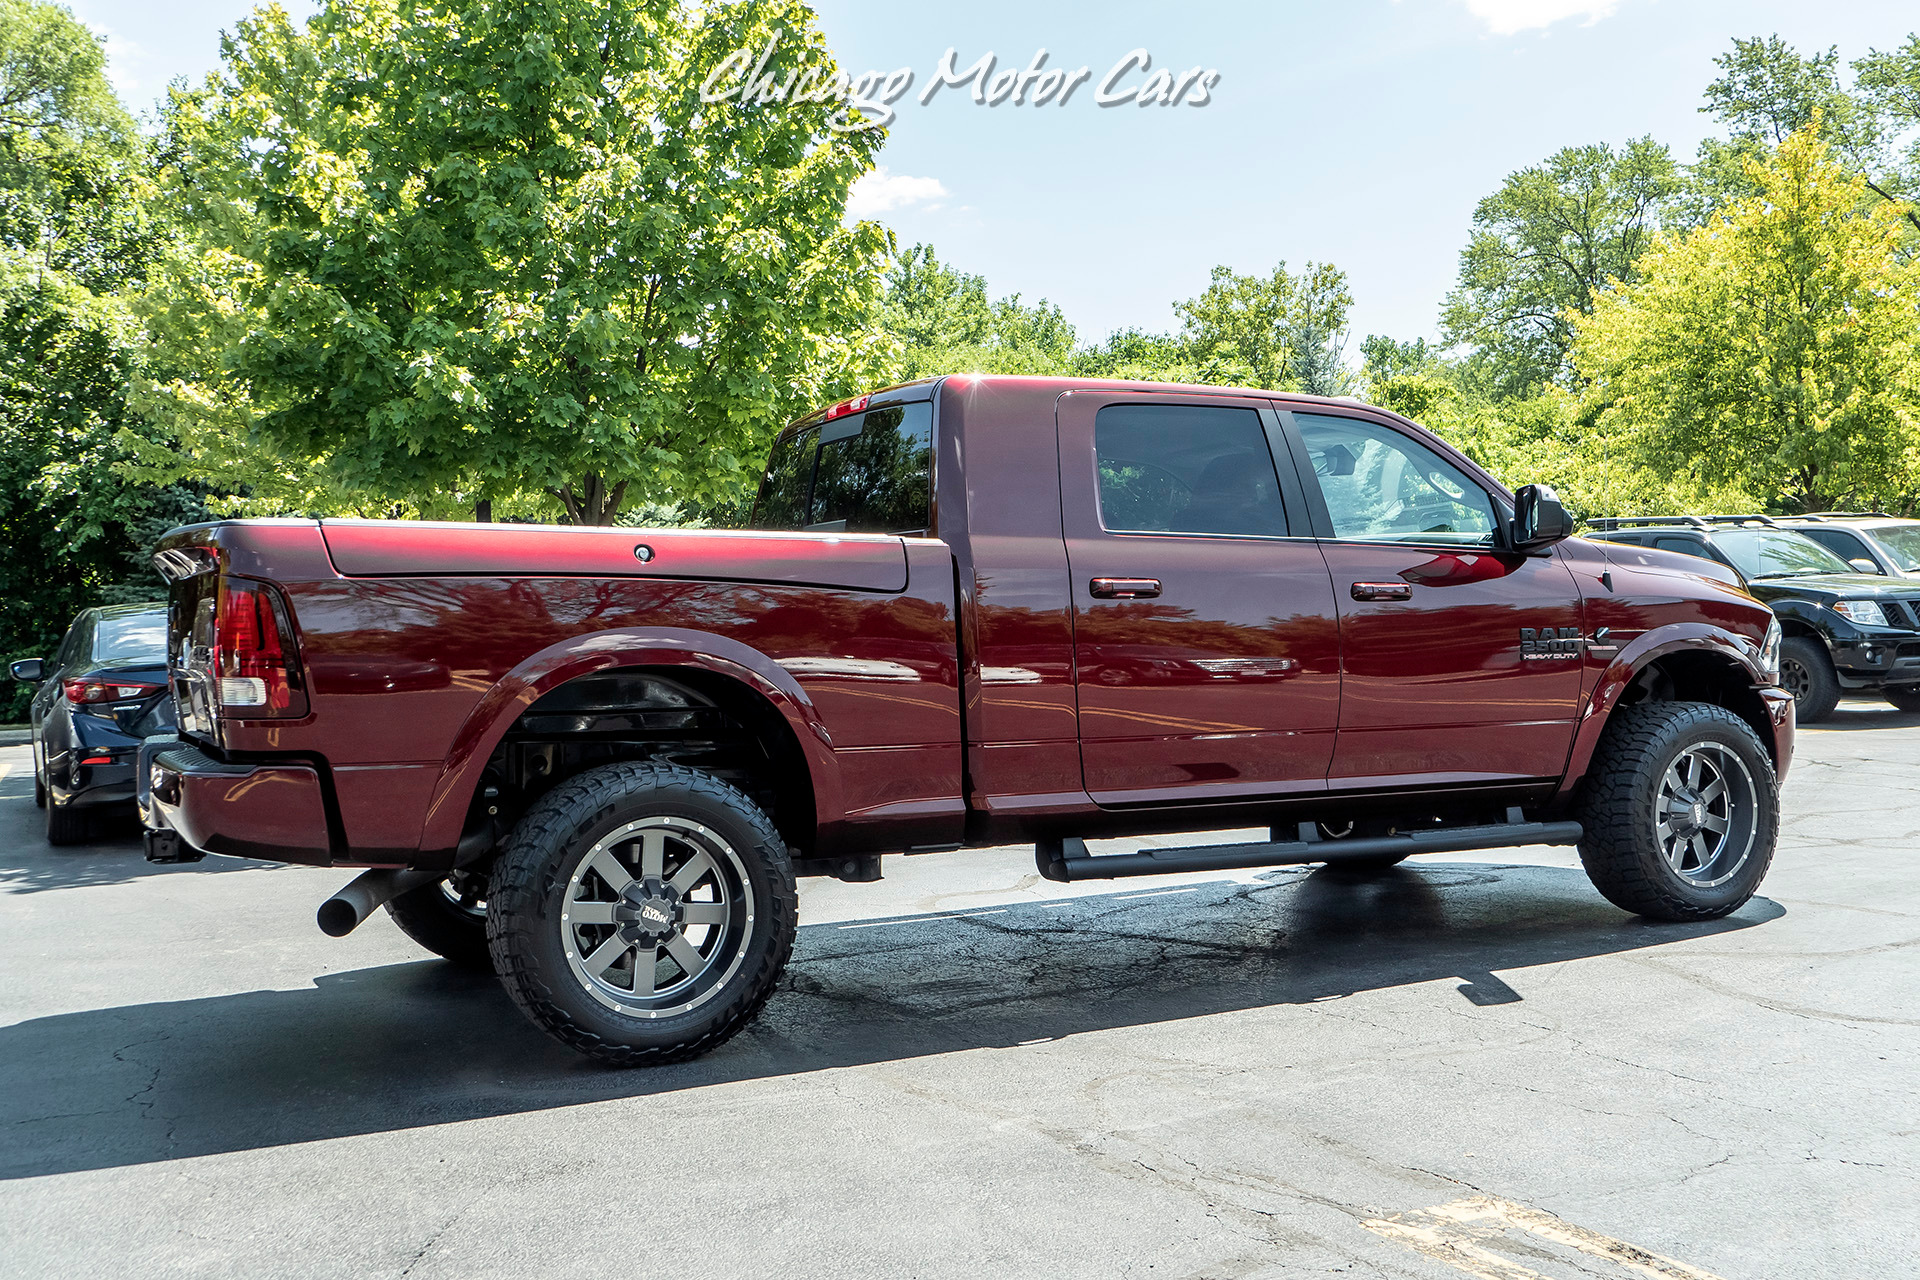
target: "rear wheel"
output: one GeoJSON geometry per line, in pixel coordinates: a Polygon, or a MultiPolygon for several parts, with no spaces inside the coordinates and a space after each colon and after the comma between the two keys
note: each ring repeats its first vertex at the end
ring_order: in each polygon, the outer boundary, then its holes
{"type": "Polygon", "coordinates": [[[68,846],[86,843],[92,831],[92,815],[88,809],[69,805],[63,806],[50,802],[45,805],[45,828],[47,844],[54,846],[68,846]]]}
{"type": "Polygon", "coordinates": [[[1665,921],[1695,921],[1722,917],[1739,908],[1753,895],[1769,867],[1777,834],[1777,790],[1770,760],[1750,726],[1722,707],[1693,703],[1652,703],[1616,710],[1592,763],[1582,795],[1580,856],[1592,882],[1607,899],[1626,910],[1665,921]]]}
{"type": "Polygon", "coordinates": [[[1829,656],[1819,640],[1805,636],[1788,637],[1782,645],[1779,684],[1795,697],[1797,723],[1808,724],[1823,720],[1834,711],[1840,696],[1840,687],[1829,656]]]}
{"type": "Polygon", "coordinates": [[[1899,685],[1883,689],[1884,696],[1891,705],[1904,712],[1913,712],[1920,711],[1920,684],[1899,685]]]}
{"type": "Polygon", "coordinates": [[[493,966],[487,938],[486,879],[485,873],[455,872],[447,879],[400,894],[386,903],[386,911],[403,932],[428,950],[463,967],[491,973],[493,966]]]}
{"type": "Polygon", "coordinates": [[[699,1055],[735,1034],[766,1001],[790,954],[796,932],[797,898],[786,845],[767,817],[744,794],[712,776],[678,766],[626,763],[588,770],[540,798],[517,826],[495,865],[488,898],[488,929],[494,965],[511,997],[533,1021],[561,1041],[600,1060],[623,1066],[669,1062],[699,1055]]]}

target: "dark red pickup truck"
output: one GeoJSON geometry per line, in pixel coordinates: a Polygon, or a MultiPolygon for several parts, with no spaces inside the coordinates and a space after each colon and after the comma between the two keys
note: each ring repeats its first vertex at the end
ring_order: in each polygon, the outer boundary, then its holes
{"type": "Polygon", "coordinates": [[[233,521],[175,530],[155,554],[171,585],[171,652],[181,740],[146,753],[148,855],[160,861],[226,855],[372,869],[320,908],[323,929],[341,935],[383,903],[409,935],[449,959],[492,968],[535,1022],[573,1046],[616,1063],[663,1061],[711,1048],[767,999],[795,938],[795,874],[877,879],[883,854],[1029,841],[1054,881],[1322,861],[1375,870],[1422,852],[1575,842],[1597,888],[1622,908],[1669,921],[1722,916],[1752,896],[1773,854],[1777,784],[1792,755],[1792,700],[1776,687],[1780,632],[1770,611],[1701,559],[1575,539],[1550,489],[1509,492],[1441,441],[1401,418],[1354,402],[1199,387],[1012,377],[950,377],[890,388],[808,415],[779,436],[746,532],[292,520],[233,521]],[[1089,856],[1084,839],[1257,826],[1270,842],[1089,856]]]}

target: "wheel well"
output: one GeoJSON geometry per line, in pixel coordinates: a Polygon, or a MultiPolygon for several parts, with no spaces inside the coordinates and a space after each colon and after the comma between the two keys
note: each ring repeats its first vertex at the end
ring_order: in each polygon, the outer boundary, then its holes
{"type": "Polygon", "coordinates": [[[810,772],[800,745],[780,712],[759,692],[731,677],[695,668],[629,667],[608,669],[571,680],[545,693],[518,717],[489,759],[466,822],[459,859],[463,865],[486,858],[534,801],[557,784],[591,767],[631,760],[670,762],[698,769],[737,787],[765,811],[788,844],[810,851],[815,841],[816,818],[810,772]]]}
{"type": "Polygon", "coordinates": [[[1685,651],[1659,656],[1638,671],[1619,700],[1618,706],[1661,701],[1705,703],[1720,706],[1737,715],[1752,727],[1771,758],[1775,752],[1775,740],[1766,707],[1745,668],[1730,658],[1698,651],[1685,651]]]}

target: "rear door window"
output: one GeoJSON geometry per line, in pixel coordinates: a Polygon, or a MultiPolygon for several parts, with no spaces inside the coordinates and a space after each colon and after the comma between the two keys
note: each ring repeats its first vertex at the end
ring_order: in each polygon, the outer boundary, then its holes
{"type": "Polygon", "coordinates": [[[1813,539],[1844,559],[1850,560],[1856,558],[1873,559],[1870,553],[1857,536],[1848,531],[1840,529],[1806,528],[1798,531],[1813,539]]]}
{"type": "Polygon", "coordinates": [[[160,663],[166,660],[167,626],[165,613],[151,613],[101,618],[95,630],[92,643],[92,657],[95,662],[142,660],[160,663]]]}
{"type": "Polygon", "coordinates": [[[887,407],[817,425],[781,439],[772,455],[750,523],[753,528],[920,535],[930,529],[932,452],[932,405],[927,402],[887,407]]]}
{"type": "Polygon", "coordinates": [[[1654,539],[1653,545],[1657,549],[1704,558],[1710,558],[1704,544],[1692,538],[1669,536],[1659,536],[1654,539]]]}
{"type": "Polygon", "coordinates": [[[1287,536],[1287,520],[1263,423],[1256,409],[1223,406],[1127,404],[1102,407],[1094,420],[1101,523],[1109,532],[1156,532],[1270,537],[1287,536]]]}

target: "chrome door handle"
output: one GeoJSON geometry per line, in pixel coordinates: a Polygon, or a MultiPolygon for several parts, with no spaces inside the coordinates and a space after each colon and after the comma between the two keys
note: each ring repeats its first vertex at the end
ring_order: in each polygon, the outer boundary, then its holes
{"type": "Polygon", "coordinates": [[[1376,601],[1409,600],[1412,594],[1410,585],[1405,583],[1378,583],[1356,582],[1351,585],[1351,597],[1357,601],[1376,601]]]}
{"type": "Polygon", "coordinates": [[[1117,578],[1097,577],[1090,580],[1089,591],[1094,598],[1105,599],[1130,599],[1158,597],[1161,593],[1161,580],[1150,578],[1117,578]]]}

